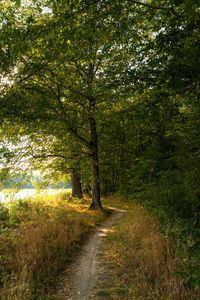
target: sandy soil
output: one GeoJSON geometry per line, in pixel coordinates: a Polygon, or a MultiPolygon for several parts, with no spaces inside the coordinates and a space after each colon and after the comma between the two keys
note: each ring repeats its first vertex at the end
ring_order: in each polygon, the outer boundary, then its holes
{"type": "MultiPolygon", "coordinates": [[[[118,219],[122,217],[125,211],[111,207],[109,208],[112,209],[112,213],[110,217],[99,227],[96,230],[83,247],[75,262],[74,262],[65,270],[61,276],[58,281],[57,290],[54,295],[57,299],[84,300],[95,299],[93,293],[93,287],[98,283],[98,279],[101,278],[105,268],[103,258],[102,260],[101,246],[104,238],[108,233],[112,226],[116,223],[118,219]]],[[[105,281],[106,279],[106,270],[105,272],[105,281]]]]}

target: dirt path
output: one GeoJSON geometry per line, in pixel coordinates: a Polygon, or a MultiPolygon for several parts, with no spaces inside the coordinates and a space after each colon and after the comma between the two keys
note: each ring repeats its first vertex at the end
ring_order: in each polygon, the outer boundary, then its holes
{"type": "Polygon", "coordinates": [[[109,207],[112,211],[112,215],[99,227],[97,229],[84,246],[76,261],[64,272],[60,281],[57,292],[55,296],[59,299],[82,300],[94,299],[92,295],[92,289],[98,277],[100,272],[102,272],[102,261],[99,256],[99,254],[101,251],[101,244],[104,238],[107,234],[112,225],[114,225],[118,219],[122,217],[125,211],[111,207],[109,207]],[[69,286],[69,282],[73,283],[69,286]]]}

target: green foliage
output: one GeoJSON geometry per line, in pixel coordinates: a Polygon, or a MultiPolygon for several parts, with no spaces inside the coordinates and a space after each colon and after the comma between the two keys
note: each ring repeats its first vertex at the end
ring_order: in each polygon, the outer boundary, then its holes
{"type": "Polygon", "coordinates": [[[197,291],[199,289],[200,285],[200,275],[199,277],[200,271],[200,251],[198,248],[193,254],[191,257],[186,256],[186,258],[184,258],[184,263],[180,266],[179,271],[178,273],[177,271],[177,276],[178,276],[184,280],[184,282],[189,283],[191,283],[194,288],[197,291]]]}
{"type": "Polygon", "coordinates": [[[8,207],[1,203],[0,204],[0,222],[3,222],[8,220],[9,216],[9,212],[8,207]]]}
{"type": "Polygon", "coordinates": [[[15,202],[11,202],[9,205],[9,222],[11,226],[14,225],[18,225],[21,221],[22,217],[30,207],[31,203],[26,200],[21,200],[21,199],[15,202]]]}
{"type": "Polygon", "coordinates": [[[17,166],[15,162],[27,158],[32,169],[48,170],[55,179],[58,174],[69,173],[74,167],[78,170],[84,188],[91,189],[91,182],[96,182],[96,190],[99,183],[103,194],[118,192],[132,199],[140,199],[141,203],[154,213],[160,223],[164,235],[172,237],[178,250],[184,255],[191,256],[188,266],[181,274],[197,288],[199,284],[198,265],[199,256],[195,254],[200,242],[199,222],[200,206],[200,140],[199,136],[200,128],[199,116],[200,112],[199,98],[200,66],[199,48],[200,32],[200,16],[197,1],[150,1],[146,2],[134,1],[101,1],[93,2],[78,1],[45,1],[44,6],[38,1],[34,1],[28,6],[1,5],[3,25],[1,29],[2,44],[0,50],[3,58],[0,64],[0,69],[4,80],[1,89],[3,95],[0,99],[0,115],[2,125],[0,135],[2,146],[0,152],[3,166],[1,174],[2,181],[11,170],[17,166]],[[16,147],[13,152],[5,144],[10,142],[16,147]],[[93,166],[93,176],[90,172],[91,162],[93,166]],[[100,181],[97,175],[100,164],[100,181]],[[41,11],[45,6],[49,12],[41,11]]]}

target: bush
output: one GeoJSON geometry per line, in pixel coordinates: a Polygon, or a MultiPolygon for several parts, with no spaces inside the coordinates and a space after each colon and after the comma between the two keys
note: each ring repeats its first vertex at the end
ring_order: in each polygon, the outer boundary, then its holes
{"type": "Polygon", "coordinates": [[[5,221],[7,221],[9,217],[9,212],[8,207],[4,204],[0,203],[0,222],[5,221]]]}

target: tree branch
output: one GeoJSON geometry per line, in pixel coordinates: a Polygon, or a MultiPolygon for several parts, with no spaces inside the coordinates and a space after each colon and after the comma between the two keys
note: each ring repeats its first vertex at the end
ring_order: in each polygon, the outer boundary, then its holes
{"type": "Polygon", "coordinates": [[[75,61],[73,61],[72,60],[71,65],[75,66],[79,74],[82,78],[83,80],[84,78],[84,77],[82,73],[80,72],[83,72],[86,76],[87,74],[87,72],[80,66],[82,65],[77,65],[79,64],[75,61]]]}
{"type": "Polygon", "coordinates": [[[38,159],[42,158],[41,159],[52,157],[59,157],[65,159],[67,158],[63,155],[57,154],[50,154],[36,155],[33,154],[32,157],[38,159]]]}
{"type": "Polygon", "coordinates": [[[31,87],[25,86],[25,89],[30,90],[36,91],[37,92],[43,95],[44,96],[43,101],[45,101],[46,105],[59,116],[60,116],[59,112],[46,101],[45,96],[45,92],[44,92],[39,89],[35,87],[31,87]]]}
{"type": "Polygon", "coordinates": [[[36,74],[40,77],[46,79],[44,80],[48,80],[56,85],[61,87],[65,89],[67,89],[72,92],[87,99],[88,99],[88,95],[86,95],[86,94],[79,91],[75,90],[68,85],[66,85],[62,83],[59,81],[57,81],[54,79],[49,78],[44,75],[38,74],[36,74]]]}
{"type": "Polygon", "coordinates": [[[153,9],[162,10],[169,11],[174,15],[179,18],[184,19],[184,16],[183,16],[179,14],[173,9],[170,8],[157,6],[145,3],[138,1],[133,0],[129,0],[130,2],[140,5],[153,9]]]}
{"type": "Polygon", "coordinates": [[[71,133],[72,133],[74,137],[75,137],[85,145],[89,148],[89,142],[83,137],[78,134],[76,130],[71,127],[68,129],[71,133]]]}

